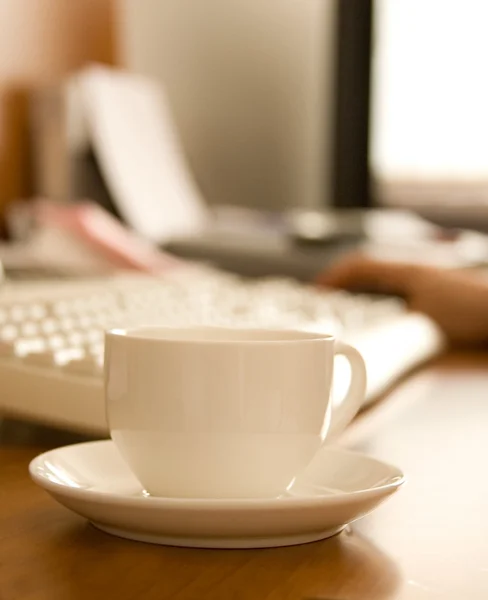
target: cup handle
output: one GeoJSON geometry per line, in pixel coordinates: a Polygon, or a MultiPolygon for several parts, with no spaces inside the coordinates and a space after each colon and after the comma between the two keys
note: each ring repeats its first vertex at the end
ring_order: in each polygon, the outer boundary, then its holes
{"type": "Polygon", "coordinates": [[[356,415],[364,401],[366,391],[367,377],[365,362],[360,352],[348,344],[336,340],[335,343],[334,355],[340,354],[346,357],[350,364],[351,368],[351,381],[346,395],[339,405],[332,408],[331,421],[327,436],[327,440],[340,434],[346,428],[356,415]]]}

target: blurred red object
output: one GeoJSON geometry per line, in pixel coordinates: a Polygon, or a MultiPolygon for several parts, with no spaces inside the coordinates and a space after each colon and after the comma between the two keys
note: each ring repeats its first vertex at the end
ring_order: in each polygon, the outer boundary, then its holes
{"type": "Polygon", "coordinates": [[[37,228],[47,228],[62,231],[74,237],[75,241],[83,243],[98,253],[116,268],[123,269],[131,269],[156,274],[161,274],[181,265],[182,261],[159,249],[123,226],[120,222],[100,207],[90,202],[85,202],[70,206],[62,205],[44,201],[38,201],[33,205],[34,217],[37,228]]]}

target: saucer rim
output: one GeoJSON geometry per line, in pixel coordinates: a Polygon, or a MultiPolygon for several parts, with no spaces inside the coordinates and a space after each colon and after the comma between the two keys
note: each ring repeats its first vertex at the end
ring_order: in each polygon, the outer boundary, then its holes
{"type": "Polygon", "coordinates": [[[322,450],[336,452],[376,463],[392,471],[392,475],[385,484],[374,487],[348,492],[344,491],[330,495],[317,495],[311,496],[303,495],[278,497],[224,498],[198,498],[147,496],[142,494],[143,490],[142,485],[140,495],[134,496],[115,491],[109,492],[102,492],[90,488],[72,487],[65,484],[51,481],[37,472],[37,467],[44,462],[48,455],[71,447],[93,445],[104,446],[115,445],[112,439],[104,439],[71,444],[51,449],[39,454],[30,461],[28,468],[31,479],[38,485],[53,495],[80,499],[82,496],[97,504],[112,504],[139,507],[143,504],[154,508],[163,507],[169,509],[174,508],[190,510],[214,510],[218,511],[243,509],[250,510],[260,510],[268,508],[275,510],[279,508],[286,509],[299,505],[303,507],[312,507],[326,504],[330,506],[342,504],[346,501],[361,501],[379,496],[391,495],[406,483],[406,476],[400,468],[370,455],[335,445],[327,446],[322,450]]]}

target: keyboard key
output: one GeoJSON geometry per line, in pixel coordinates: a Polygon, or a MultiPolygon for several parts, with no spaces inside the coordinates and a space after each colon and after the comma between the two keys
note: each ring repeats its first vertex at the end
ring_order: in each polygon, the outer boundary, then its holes
{"type": "Polygon", "coordinates": [[[90,329],[85,333],[85,337],[86,341],[90,344],[102,343],[103,344],[104,335],[103,331],[102,331],[98,329],[90,329]]]}
{"type": "Polygon", "coordinates": [[[66,300],[60,300],[53,303],[52,308],[52,313],[58,317],[69,316],[73,311],[71,302],[66,300]]]}
{"type": "Polygon", "coordinates": [[[55,363],[59,365],[63,366],[73,361],[80,360],[85,358],[85,350],[78,348],[65,348],[57,351],[53,354],[55,363]]]}
{"type": "Polygon", "coordinates": [[[0,334],[0,339],[5,341],[9,341],[14,340],[18,337],[19,331],[18,333],[18,328],[12,324],[7,324],[1,329],[0,334]]]}
{"type": "Polygon", "coordinates": [[[45,306],[41,304],[34,304],[29,307],[28,312],[29,317],[34,320],[38,321],[47,317],[47,310],[45,306]]]}
{"type": "Polygon", "coordinates": [[[74,319],[70,317],[64,317],[59,320],[59,329],[64,332],[69,332],[73,330],[76,326],[76,323],[74,319]]]}
{"type": "Polygon", "coordinates": [[[10,317],[11,321],[16,322],[18,323],[24,321],[27,316],[26,308],[21,305],[14,305],[10,310],[10,317]]]}
{"type": "Polygon", "coordinates": [[[84,357],[78,359],[72,360],[68,362],[64,365],[64,369],[66,372],[83,375],[101,375],[101,365],[91,357],[84,357]]]}
{"type": "Polygon", "coordinates": [[[21,330],[22,336],[29,337],[33,337],[39,335],[40,331],[39,330],[39,326],[37,323],[31,322],[26,322],[21,326],[21,330]]]}
{"type": "Polygon", "coordinates": [[[77,327],[81,329],[86,329],[93,325],[93,318],[87,315],[82,315],[78,317],[77,322],[77,327]]]}
{"type": "Polygon", "coordinates": [[[23,357],[29,354],[34,353],[42,352],[46,350],[46,343],[44,339],[40,338],[33,338],[31,339],[20,339],[15,342],[15,354],[20,357],[23,357]]]}
{"type": "Polygon", "coordinates": [[[66,336],[66,340],[68,345],[72,347],[78,347],[83,346],[86,340],[85,341],[85,336],[82,332],[78,330],[74,330],[66,336]]]}
{"type": "Polygon", "coordinates": [[[48,318],[42,321],[40,326],[44,334],[48,335],[58,331],[59,329],[59,325],[60,325],[58,320],[53,318],[48,318]]]}
{"type": "Polygon", "coordinates": [[[59,335],[54,335],[49,338],[47,342],[48,347],[52,350],[57,350],[62,348],[66,346],[67,342],[65,338],[63,336],[59,335]]]}
{"type": "Polygon", "coordinates": [[[62,350],[55,351],[47,350],[43,352],[37,352],[27,355],[24,359],[25,364],[30,364],[47,367],[52,366],[52,367],[63,366],[67,364],[71,361],[82,359],[85,355],[84,351],[77,349],[60,349],[62,350]]]}

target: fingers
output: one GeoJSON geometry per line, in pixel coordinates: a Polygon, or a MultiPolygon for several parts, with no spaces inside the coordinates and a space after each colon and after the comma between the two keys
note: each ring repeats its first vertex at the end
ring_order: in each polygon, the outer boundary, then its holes
{"type": "Polygon", "coordinates": [[[403,296],[410,296],[415,281],[417,266],[408,264],[378,261],[364,256],[353,255],[321,273],[317,279],[317,283],[323,286],[362,291],[391,293],[403,296]]]}

